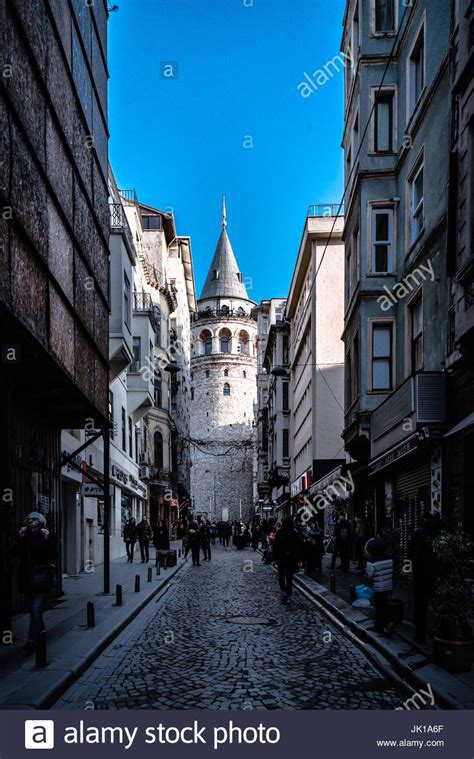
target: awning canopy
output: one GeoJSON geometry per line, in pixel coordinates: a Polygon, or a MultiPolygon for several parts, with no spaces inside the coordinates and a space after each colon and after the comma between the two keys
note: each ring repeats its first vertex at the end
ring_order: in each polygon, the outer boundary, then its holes
{"type": "Polygon", "coordinates": [[[452,436],[470,427],[474,426],[474,412],[468,415],[461,421],[448,431],[442,438],[447,438],[452,436]]]}

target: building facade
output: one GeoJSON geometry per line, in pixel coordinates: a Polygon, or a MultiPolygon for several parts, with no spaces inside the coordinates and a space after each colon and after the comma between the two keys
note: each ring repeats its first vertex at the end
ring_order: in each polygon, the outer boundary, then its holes
{"type": "MultiPolygon", "coordinates": [[[[4,565],[26,514],[32,510],[44,512],[50,528],[61,537],[64,519],[61,510],[61,428],[82,428],[88,423],[98,430],[107,428],[108,348],[108,198],[107,175],[108,147],[107,110],[107,3],[103,0],[90,4],[38,3],[33,10],[22,1],[0,4],[1,45],[5,62],[0,83],[1,138],[0,197],[3,210],[0,226],[0,298],[3,363],[0,382],[3,396],[1,429],[4,440],[2,463],[2,489],[12,497],[4,500],[1,541],[2,575],[11,579],[2,585],[2,607],[9,613],[24,604],[16,592],[12,568],[4,565]]],[[[57,591],[61,593],[61,569],[59,565],[57,591]]]]}
{"type": "Polygon", "coordinates": [[[365,516],[375,531],[381,528],[395,529],[403,552],[425,509],[441,510],[442,470],[441,438],[445,421],[445,366],[447,327],[446,263],[447,257],[447,184],[450,142],[449,87],[450,5],[442,0],[409,3],[372,0],[367,4],[351,0],[346,7],[342,48],[353,61],[346,69],[344,146],[347,190],[345,208],[345,409],[344,438],[355,483],[354,497],[356,513],[365,516]]]}
{"type": "Polygon", "coordinates": [[[461,529],[474,536],[474,515],[470,506],[474,498],[474,473],[471,464],[474,458],[474,401],[472,389],[474,382],[474,226],[473,218],[474,192],[473,178],[474,172],[474,11],[472,3],[457,0],[453,4],[451,58],[451,153],[449,185],[447,274],[450,278],[450,292],[446,368],[448,396],[448,432],[444,435],[447,476],[445,480],[446,501],[450,504],[449,522],[452,529],[461,529]]]}
{"type": "Polygon", "coordinates": [[[286,317],[290,324],[289,357],[290,374],[291,440],[291,496],[293,513],[298,509],[303,495],[318,481],[345,462],[344,446],[341,436],[343,428],[343,398],[344,348],[341,338],[343,327],[343,303],[344,247],[342,241],[344,218],[337,215],[337,208],[331,205],[309,206],[287,302],[286,317]]]}
{"type": "Polygon", "coordinates": [[[290,507],[289,489],[290,475],[290,450],[289,343],[290,338],[289,325],[285,318],[286,299],[274,299],[264,301],[255,309],[258,328],[257,336],[258,398],[256,414],[257,436],[257,512],[262,517],[285,513],[290,507]]]}
{"type": "Polygon", "coordinates": [[[195,514],[206,514],[216,520],[248,519],[253,514],[256,493],[255,472],[256,437],[254,423],[254,407],[257,390],[257,366],[256,347],[257,325],[253,310],[255,303],[250,300],[227,233],[225,207],[223,203],[222,230],[192,323],[191,398],[190,442],[192,507],[195,514]]]}

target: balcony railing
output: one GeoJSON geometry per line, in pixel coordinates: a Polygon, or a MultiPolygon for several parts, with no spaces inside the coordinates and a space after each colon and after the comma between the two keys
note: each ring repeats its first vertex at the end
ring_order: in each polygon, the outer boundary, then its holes
{"type": "Polygon", "coordinates": [[[445,421],[446,410],[445,405],[445,375],[440,372],[422,372],[410,377],[379,406],[372,413],[370,419],[372,442],[377,440],[415,413],[415,422],[422,424],[440,424],[445,421]]]}
{"type": "Polygon", "coordinates": [[[109,203],[110,219],[110,226],[111,230],[121,232],[126,235],[128,241],[131,248],[134,249],[135,246],[132,233],[123,207],[121,203],[109,203]]]}
{"type": "Polygon", "coordinates": [[[209,319],[213,318],[220,319],[228,317],[234,319],[251,319],[256,320],[256,318],[251,314],[239,309],[212,309],[210,308],[203,311],[195,312],[193,315],[193,321],[197,321],[201,319],[209,319]]]}
{"type": "Polygon", "coordinates": [[[133,310],[141,312],[145,311],[147,312],[151,312],[153,308],[153,302],[150,293],[140,292],[137,291],[133,293],[133,310]]]}
{"type": "Polygon", "coordinates": [[[344,205],[336,204],[313,204],[308,206],[307,217],[327,217],[344,216],[344,205]]]}

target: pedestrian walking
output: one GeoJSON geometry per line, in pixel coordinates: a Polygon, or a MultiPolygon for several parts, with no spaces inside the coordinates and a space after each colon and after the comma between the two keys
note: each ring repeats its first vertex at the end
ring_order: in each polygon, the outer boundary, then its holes
{"type": "Polygon", "coordinates": [[[200,529],[198,524],[196,521],[192,521],[188,528],[187,534],[186,557],[190,549],[192,556],[193,566],[200,566],[200,529]]]}
{"type": "Polygon", "coordinates": [[[301,553],[301,544],[293,525],[293,517],[286,517],[283,521],[281,529],[276,534],[273,546],[273,557],[277,564],[278,570],[278,581],[280,586],[282,602],[287,603],[290,599],[292,594],[293,584],[293,578],[301,553]]]}
{"type": "Polygon", "coordinates": [[[124,527],[123,538],[126,546],[127,556],[127,562],[132,564],[133,560],[135,546],[137,539],[137,529],[136,522],[135,518],[131,517],[132,518],[128,519],[124,527]]]}
{"type": "Polygon", "coordinates": [[[157,554],[157,562],[158,560],[158,551],[166,551],[170,549],[170,541],[169,532],[165,521],[161,519],[158,522],[153,532],[153,544],[156,550],[157,554]]]}
{"type": "Polygon", "coordinates": [[[224,548],[229,548],[230,542],[230,538],[232,534],[232,528],[230,522],[224,522],[221,527],[222,541],[224,548]]]}
{"type": "Polygon", "coordinates": [[[382,536],[378,536],[368,541],[366,548],[367,561],[366,566],[366,576],[371,582],[374,593],[375,621],[375,629],[377,632],[391,634],[393,627],[393,623],[386,623],[386,617],[385,613],[388,599],[393,589],[393,559],[387,557],[387,545],[382,536]]]}
{"type": "Polygon", "coordinates": [[[433,550],[432,543],[442,530],[442,523],[438,516],[427,512],[423,516],[423,524],[421,528],[415,531],[408,547],[408,555],[412,563],[415,634],[415,640],[420,643],[424,643],[426,636],[428,606],[434,592],[435,583],[439,573],[439,568],[433,550]]]}
{"type": "Polygon", "coordinates": [[[361,571],[364,569],[365,558],[364,555],[364,549],[367,542],[369,533],[367,521],[364,516],[357,516],[354,530],[355,544],[355,558],[357,562],[357,569],[361,571]]]}
{"type": "Polygon", "coordinates": [[[336,561],[338,554],[340,557],[340,569],[345,573],[349,570],[350,564],[351,540],[351,526],[349,520],[344,517],[337,522],[334,531],[334,546],[331,564],[331,570],[335,569],[336,561]]]}
{"type": "Polygon", "coordinates": [[[45,630],[43,616],[48,596],[54,584],[58,552],[56,536],[48,531],[45,517],[38,512],[31,512],[25,519],[24,524],[19,533],[19,537],[13,549],[13,556],[19,559],[17,575],[19,591],[25,594],[30,613],[30,618],[27,643],[24,647],[24,653],[29,654],[35,650],[39,633],[45,630]]]}
{"type": "Polygon", "coordinates": [[[211,529],[208,521],[205,519],[200,528],[200,541],[203,552],[203,560],[211,560],[211,529]]]}
{"type": "Polygon", "coordinates": [[[312,519],[309,525],[309,532],[307,540],[307,571],[309,575],[314,575],[319,579],[321,578],[322,570],[322,559],[324,552],[324,534],[316,519],[312,519]]]}
{"type": "Polygon", "coordinates": [[[149,563],[149,544],[153,536],[153,531],[146,515],[145,514],[137,526],[137,534],[140,550],[142,563],[149,563]]]}

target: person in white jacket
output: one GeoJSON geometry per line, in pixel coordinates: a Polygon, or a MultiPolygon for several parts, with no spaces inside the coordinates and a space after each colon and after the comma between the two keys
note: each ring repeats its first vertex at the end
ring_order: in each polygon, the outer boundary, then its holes
{"type": "Polygon", "coordinates": [[[366,566],[366,576],[371,582],[374,593],[375,621],[375,631],[390,634],[391,630],[385,622],[385,610],[389,596],[393,589],[393,560],[387,557],[387,546],[385,540],[380,536],[369,540],[366,546],[367,563],[366,566]]]}

